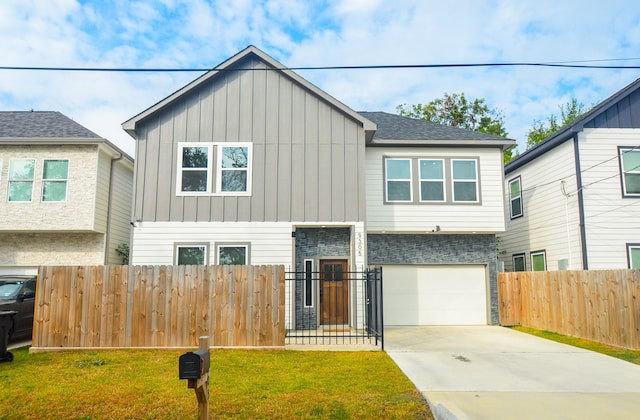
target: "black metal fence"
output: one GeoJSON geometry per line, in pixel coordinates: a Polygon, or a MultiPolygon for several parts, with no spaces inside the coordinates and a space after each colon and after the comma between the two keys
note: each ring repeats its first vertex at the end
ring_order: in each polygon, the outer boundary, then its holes
{"type": "Polygon", "coordinates": [[[286,316],[286,344],[314,344],[321,345],[370,344],[384,348],[383,321],[382,267],[369,268],[363,271],[343,271],[337,263],[334,268],[325,264],[321,271],[313,271],[310,264],[303,272],[287,272],[285,281],[288,312],[286,316]]]}

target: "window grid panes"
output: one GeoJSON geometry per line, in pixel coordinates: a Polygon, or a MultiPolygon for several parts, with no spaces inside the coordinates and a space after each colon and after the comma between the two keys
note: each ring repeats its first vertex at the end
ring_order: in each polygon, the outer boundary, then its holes
{"type": "Polygon", "coordinates": [[[10,160],[8,180],[8,201],[13,202],[28,202],[32,201],[33,184],[35,169],[35,159],[15,159],[17,160],[10,160]]]}
{"type": "Polygon", "coordinates": [[[249,148],[241,146],[231,146],[233,147],[222,146],[220,152],[220,192],[248,192],[248,187],[247,182],[248,178],[249,158],[249,148]]]}
{"type": "Polygon", "coordinates": [[[66,201],[68,173],[68,160],[45,160],[43,165],[42,200],[44,202],[59,202],[66,201]]]}
{"type": "Polygon", "coordinates": [[[185,146],[181,147],[181,176],[180,183],[182,192],[190,192],[197,193],[209,191],[209,178],[211,149],[207,146],[185,146]]]}
{"type": "Polygon", "coordinates": [[[621,159],[622,159],[623,181],[624,195],[629,196],[640,196],[640,150],[628,149],[620,149],[621,159]]]}
{"type": "Polygon", "coordinates": [[[385,159],[386,189],[386,199],[390,202],[408,202],[412,201],[412,178],[411,159],[385,159]]]}
{"type": "Polygon", "coordinates": [[[514,179],[509,182],[510,200],[510,210],[511,218],[515,218],[523,215],[522,207],[521,186],[521,182],[519,177],[514,179]]]}
{"type": "Polygon", "coordinates": [[[444,168],[444,161],[441,159],[419,159],[420,179],[420,201],[445,202],[444,168]]]}
{"type": "Polygon", "coordinates": [[[218,248],[218,264],[223,265],[247,265],[247,246],[245,245],[238,246],[224,245],[220,245],[218,248]]]}
{"type": "Polygon", "coordinates": [[[478,202],[477,179],[477,161],[472,159],[458,160],[454,159],[452,162],[453,199],[454,202],[478,202]]]}

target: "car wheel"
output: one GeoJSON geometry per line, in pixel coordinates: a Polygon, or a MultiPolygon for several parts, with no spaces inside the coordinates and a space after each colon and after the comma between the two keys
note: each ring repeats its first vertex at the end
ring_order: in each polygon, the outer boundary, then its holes
{"type": "Polygon", "coordinates": [[[14,356],[12,352],[8,351],[6,351],[3,360],[5,361],[9,361],[9,362],[14,360],[14,356]]]}

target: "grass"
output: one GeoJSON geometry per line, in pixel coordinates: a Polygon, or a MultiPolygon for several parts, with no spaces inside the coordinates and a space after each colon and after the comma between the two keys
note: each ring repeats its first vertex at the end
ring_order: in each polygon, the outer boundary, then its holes
{"type": "MultiPolygon", "coordinates": [[[[355,419],[360,418],[433,419],[428,405],[408,379],[385,352],[351,352],[256,350],[212,350],[211,355],[210,418],[249,418],[253,419],[296,418],[355,419]]],[[[15,361],[0,364],[0,419],[29,419],[52,418],[81,419],[197,419],[197,402],[194,390],[187,388],[187,381],[178,379],[178,358],[183,352],[168,350],[136,350],[76,351],[29,354],[27,347],[13,350],[15,361]]]]}
{"type": "Polygon", "coordinates": [[[636,364],[640,365],[640,351],[624,349],[612,346],[575,337],[567,336],[553,332],[525,327],[520,326],[516,326],[512,329],[519,331],[558,342],[593,351],[617,358],[636,364]]]}

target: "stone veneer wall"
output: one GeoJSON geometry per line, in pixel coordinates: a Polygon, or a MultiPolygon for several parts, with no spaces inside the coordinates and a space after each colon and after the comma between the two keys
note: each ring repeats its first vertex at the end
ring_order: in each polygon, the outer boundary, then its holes
{"type": "MultiPolygon", "coordinates": [[[[295,251],[295,262],[296,272],[300,273],[304,271],[304,259],[314,259],[314,272],[319,272],[319,259],[326,257],[342,257],[349,258],[351,246],[351,228],[296,228],[295,251]]],[[[317,307],[305,308],[304,305],[303,295],[304,291],[303,282],[304,277],[299,274],[297,278],[295,290],[295,323],[296,329],[314,329],[318,327],[317,311],[317,307]]],[[[316,295],[316,305],[319,303],[316,295]]]]}
{"type": "Polygon", "coordinates": [[[52,265],[104,265],[104,234],[96,233],[0,233],[0,266],[29,266],[52,265]]]}
{"type": "Polygon", "coordinates": [[[488,266],[491,324],[499,324],[497,277],[497,261],[496,238],[494,234],[367,234],[367,249],[368,263],[372,265],[395,264],[482,264],[488,266]]]}

